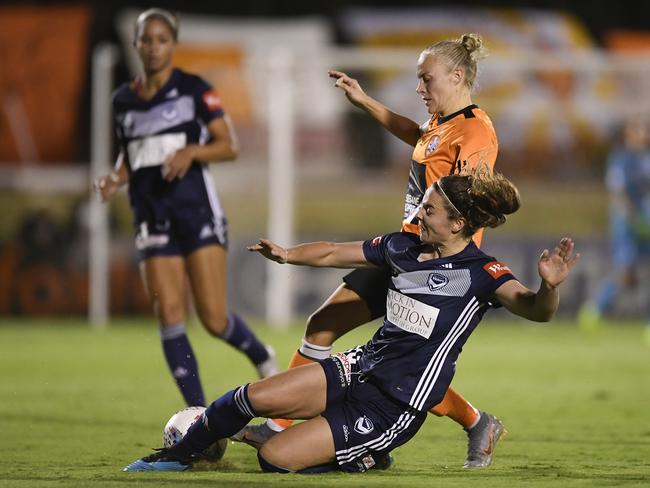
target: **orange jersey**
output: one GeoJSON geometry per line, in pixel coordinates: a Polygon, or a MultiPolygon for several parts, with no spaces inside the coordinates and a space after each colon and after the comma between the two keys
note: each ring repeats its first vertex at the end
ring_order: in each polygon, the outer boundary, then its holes
{"type": "MultiPolygon", "coordinates": [[[[441,177],[453,174],[462,174],[481,164],[485,164],[492,170],[494,166],[498,150],[497,137],[492,123],[487,114],[475,105],[471,105],[459,111],[444,117],[437,114],[421,127],[422,134],[414,148],[408,186],[405,198],[404,218],[401,230],[419,234],[417,219],[415,215],[427,188],[441,177]]],[[[482,228],[473,237],[476,244],[480,245],[482,234],[482,228]]]]}

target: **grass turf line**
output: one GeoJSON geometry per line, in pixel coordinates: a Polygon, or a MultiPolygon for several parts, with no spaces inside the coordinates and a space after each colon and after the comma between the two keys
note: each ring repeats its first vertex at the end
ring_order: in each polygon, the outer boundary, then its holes
{"type": "MultiPolygon", "coordinates": [[[[0,452],[0,486],[178,486],[307,486],[423,486],[449,487],[474,485],[489,487],[525,486],[647,486],[650,481],[650,425],[647,420],[650,401],[650,349],[642,340],[642,324],[610,324],[596,334],[585,336],[573,324],[557,322],[543,327],[515,322],[500,324],[486,320],[469,340],[459,360],[454,386],[476,406],[502,417],[510,434],[497,448],[494,465],[486,470],[468,471],[461,468],[465,455],[465,433],[450,420],[431,417],[413,441],[393,452],[397,462],[392,470],[361,475],[281,476],[260,473],[252,448],[232,443],[217,472],[201,471],[182,473],[127,474],[120,471],[123,466],[161,444],[161,428],[172,413],[184,405],[165,366],[153,320],[122,320],[105,330],[92,330],[81,321],[0,321],[0,452]]],[[[230,388],[254,379],[254,371],[246,358],[195,326],[188,329],[197,356],[207,397],[213,399],[230,388]]],[[[286,364],[303,331],[299,325],[282,332],[256,325],[257,333],[276,348],[280,365],[286,364]]],[[[367,341],[374,329],[368,325],[342,338],[336,350],[367,341]]]]}

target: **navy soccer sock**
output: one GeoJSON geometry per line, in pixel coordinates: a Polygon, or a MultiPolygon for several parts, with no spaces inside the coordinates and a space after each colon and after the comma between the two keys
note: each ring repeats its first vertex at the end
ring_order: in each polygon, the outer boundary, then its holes
{"type": "Polygon", "coordinates": [[[227,438],[238,432],[244,427],[256,416],[248,399],[248,384],[228,392],[212,403],[206,410],[199,421],[195,422],[189,429],[184,438],[171,449],[181,459],[189,459],[193,456],[201,453],[219,439],[227,438]]]}
{"type": "Polygon", "coordinates": [[[247,355],[252,362],[257,366],[269,358],[269,354],[264,345],[254,334],[240,317],[234,314],[229,314],[228,319],[228,323],[221,338],[247,355]]]}
{"type": "Polygon", "coordinates": [[[171,372],[188,406],[205,406],[205,401],[200,381],[197,363],[192,349],[185,332],[185,325],[181,323],[176,325],[164,327],[160,326],[160,332],[164,354],[171,372]]]}

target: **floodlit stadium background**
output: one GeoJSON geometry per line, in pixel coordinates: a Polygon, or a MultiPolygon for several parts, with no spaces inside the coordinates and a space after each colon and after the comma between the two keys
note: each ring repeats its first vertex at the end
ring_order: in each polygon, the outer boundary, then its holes
{"type": "MultiPolygon", "coordinates": [[[[176,57],[177,65],[201,74],[217,86],[225,106],[234,119],[242,148],[238,162],[213,165],[213,174],[230,221],[230,300],[234,309],[280,324],[307,315],[336,287],[343,272],[267,266],[259,256],[249,256],[243,247],[260,236],[272,236],[285,243],[317,239],[361,239],[398,229],[410,155],[409,148],[378,127],[334,89],[326,73],[328,68],[343,69],[359,79],[368,92],[402,114],[423,122],[427,115],[415,92],[415,63],[421,47],[466,32],[481,32],[492,55],[480,64],[479,89],[473,100],[493,117],[501,147],[496,167],[521,187],[524,205],[504,228],[487,232],[483,247],[510,264],[522,281],[536,287],[535,257],[562,235],[574,236],[584,260],[564,288],[561,313],[570,319],[610,268],[606,236],[607,200],[603,185],[604,159],[624,116],[650,109],[650,33],[636,29],[634,16],[618,11],[607,13],[502,7],[328,7],[325,12],[297,10],[280,3],[278,12],[241,10],[229,7],[225,15],[198,2],[187,2],[185,11],[171,4],[181,17],[181,37],[176,57]]],[[[107,216],[88,191],[92,177],[107,170],[114,159],[108,100],[110,90],[136,72],[138,64],[130,45],[136,6],[64,5],[50,3],[25,7],[18,4],[1,7],[0,24],[4,68],[0,73],[0,204],[3,210],[0,233],[0,316],[86,316],[99,323],[108,317],[150,313],[138,276],[127,200],[124,191],[110,206],[107,216]]],[[[616,314],[639,318],[650,290],[646,285],[618,302],[616,314]]]]}
{"type": "MultiPolygon", "coordinates": [[[[136,72],[130,36],[135,13],[152,2],[4,2],[0,8],[0,433],[0,486],[123,486],[147,482],[157,486],[311,486],[315,487],[512,486],[647,486],[650,482],[650,431],[648,421],[650,363],[643,324],[650,288],[647,269],[641,277],[641,286],[623,297],[601,329],[588,334],[576,327],[576,311],[611,269],[607,238],[607,197],[603,183],[605,158],[625,115],[650,111],[650,3],[642,0],[616,3],[544,1],[544,8],[529,10],[523,0],[492,1],[468,0],[450,7],[432,1],[379,0],[375,7],[353,8],[338,0],[299,2],[284,0],[155,2],[180,13],[181,31],[176,60],[180,66],[202,74],[219,88],[226,109],[234,118],[242,149],[238,162],[215,165],[212,173],[230,221],[229,288],[231,307],[248,319],[261,339],[275,347],[280,368],[286,364],[300,341],[305,318],[339,283],[343,271],[272,266],[247,253],[244,246],[265,235],[284,243],[318,239],[362,239],[399,228],[411,152],[344,100],[327,78],[327,68],[341,68],[359,79],[367,91],[397,111],[423,121],[427,116],[415,92],[415,63],[421,47],[471,30],[482,33],[492,55],[482,62],[475,102],[491,115],[501,143],[497,167],[520,187],[524,205],[503,227],[486,232],[483,247],[509,264],[523,283],[537,287],[535,263],[540,251],[563,235],[573,235],[583,259],[563,288],[559,318],[541,326],[492,311],[464,347],[453,385],[477,407],[498,414],[510,431],[498,446],[494,464],[487,470],[465,471],[466,435],[453,421],[430,418],[415,440],[394,451],[396,462],[391,470],[358,476],[273,477],[261,473],[250,447],[232,443],[217,470],[129,477],[121,468],[160,443],[161,429],[172,413],[185,405],[166,369],[154,318],[140,282],[125,191],[108,206],[99,205],[89,190],[94,174],[107,171],[116,155],[110,124],[110,90],[136,72]]],[[[199,361],[204,388],[210,399],[254,378],[254,369],[242,354],[207,335],[193,318],[187,329],[199,361]]],[[[376,323],[348,333],[334,345],[337,351],[368,340],[376,323]]]]}

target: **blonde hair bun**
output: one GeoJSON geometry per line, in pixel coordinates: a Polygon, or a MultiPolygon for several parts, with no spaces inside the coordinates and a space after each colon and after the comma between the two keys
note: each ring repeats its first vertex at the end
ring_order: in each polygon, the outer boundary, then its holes
{"type": "Polygon", "coordinates": [[[470,55],[473,60],[476,60],[484,58],[488,55],[483,45],[483,41],[480,34],[474,33],[468,33],[461,36],[460,43],[470,55]]]}

